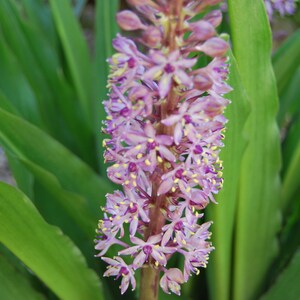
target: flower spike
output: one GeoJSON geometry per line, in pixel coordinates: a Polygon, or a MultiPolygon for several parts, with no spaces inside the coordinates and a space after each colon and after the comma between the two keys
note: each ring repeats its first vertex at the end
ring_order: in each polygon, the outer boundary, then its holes
{"type": "Polygon", "coordinates": [[[216,35],[216,27],[221,23],[222,15],[219,10],[210,10],[211,6],[218,4],[219,0],[192,1],[186,0],[129,0],[129,4],[135,8],[135,12],[126,10],[117,14],[117,22],[123,30],[134,31],[138,36],[134,40],[118,35],[113,42],[113,46],[117,52],[108,60],[110,67],[108,86],[110,90],[109,97],[104,103],[107,118],[104,122],[104,132],[111,137],[104,141],[105,151],[105,161],[110,164],[107,170],[108,177],[113,182],[122,186],[123,190],[107,195],[103,218],[99,223],[95,248],[100,252],[97,256],[108,255],[111,246],[118,250],[115,258],[101,257],[108,265],[105,276],[114,276],[121,279],[121,290],[123,294],[130,285],[135,288],[135,274],[138,269],[142,269],[141,300],[146,292],[154,299],[156,294],[147,278],[154,277],[166,293],[172,292],[180,296],[180,286],[194,273],[198,274],[201,267],[207,267],[209,253],[214,249],[209,241],[211,222],[200,222],[203,216],[203,209],[211,202],[215,202],[214,197],[222,187],[222,162],[219,158],[220,149],[223,145],[223,131],[227,121],[222,112],[230,102],[223,96],[232,90],[226,82],[228,74],[228,65],[226,55],[228,43],[216,35]],[[184,256],[184,270],[169,267],[168,262],[174,254],[184,256]],[[197,59],[203,56],[208,56],[208,64],[200,66],[197,59]],[[205,16],[200,20],[195,22],[193,17],[200,12],[205,16]],[[160,280],[160,273],[164,273],[160,280]]]}

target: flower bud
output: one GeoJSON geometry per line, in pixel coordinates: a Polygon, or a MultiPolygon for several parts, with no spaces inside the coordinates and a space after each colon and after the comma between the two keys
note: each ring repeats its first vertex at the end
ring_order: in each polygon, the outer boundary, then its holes
{"type": "Polygon", "coordinates": [[[200,21],[193,23],[190,24],[190,28],[192,31],[192,33],[190,37],[189,36],[189,41],[193,41],[197,40],[200,41],[204,41],[212,37],[216,34],[214,27],[208,22],[206,21],[200,20],[200,21]]]}
{"type": "Polygon", "coordinates": [[[150,47],[153,48],[155,48],[161,45],[162,37],[161,30],[160,32],[159,28],[153,26],[149,26],[144,32],[142,38],[145,44],[150,47]]]}
{"type": "Polygon", "coordinates": [[[225,55],[228,49],[228,45],[227,42],[220,38],[218,38],[214,37],[206,41],[203,45],[199,46],[196,47],[196,50],[201,51],[208,55],[212,57],[219,57],[225,55]]]}
{"type": "Polygon", "coordinates": [[[219,10],[213,10],[204,17],[204,20],[210,23],[211,24],[215,27],[219,26],[221,24],[222,20],[222,12],[219,10]]]}
{"type": "Polygon", "coordinates": [[[213,83],[211,79],[207,76],[206,72],[201,73],[197,74],[194,78],[194,87],[198,90],[202,91],[206,91],[210,89],[212,87],[213,83]]]}
{"type": "Polygon", "coordinates": [[[120,27],[124,30],[131,31],[140,29],[144,29],[148,28],[144,25],[143,25],[138,16],[134,13],[128,10],[126,10],[119,12],[117,15],[117,22],[120,27]]]}

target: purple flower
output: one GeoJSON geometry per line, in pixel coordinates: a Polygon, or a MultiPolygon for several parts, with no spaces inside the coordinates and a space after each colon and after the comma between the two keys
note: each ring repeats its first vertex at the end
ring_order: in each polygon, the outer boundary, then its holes
{"type": "Polygon", "coordinates": [[[296,6],[296,1],[294,0],[265,0],[265,3],[266,9],[270,19],[272,19],[273,14],[276,12],[277,12],[282,16],[287,15],[291,15],[295,12],[296,6]]]}
{"type": "Polygon", "coordinates": [[[153,51],[149,54],[153,65],[143,76],[144,79],[159,80],[159,92],[161,98],[165,98],[171,88],[172,80],[173,80],[178,84],[184,85],[186,87],[191,87],[192,81],[185,71],[185,69],[190,68],[196,63],[197,59],[186,59],[182,58],[179,51],[175,51],[169,54],[167,57],[159,51],[153,51]]]}
{"type": "Polygon", "coordinates": [[[121,251],[117,254],[122,255],[134,255],[135,257],[133,264],[134,269],[140,268],[151,256],[155,261],[156,266],[160,265],[164,266],[168,263],[165,254],[168,253],[172,253],[176,251],[176,249],[169,247],[160,246],[159,244],[163,235],[159,234],[154,236],[150,236],[146,242],[138,238],[134,237],[131,238],[131,242],[136,245],[121,251]]]}
{"type": "Polygon", "coordinates": [[[162,277],[160,281],[160,285],[164,291],[166,293],[170,294],[169,290],[176,294],[176,295],[180,296],[180,292],[181,288],[180,284],[184,283],[184,278],[182,273],[179,269],[175,268],[169,268],[171,269],[165,271],[165,273],[162,277]]]}
{"type": "Polygon", "coordinates": [[[130,283],[132,287],[132,290],[134,290],[136,286],[136,282],[134,276],[134,272],[131,266],[126,265],[122,258],[118,257],[116,257],[113,259],[105,257],[102,257],[102,260],[109,264],[106,271],[103,276],[106,277],[112,276],[116,276],[116,280],[117,279],[121,277],[122,279],[120,288],[121,290],[121,294],[124,294],[125,292],[128,288],[130,283]]]}
{"type": "Polygon", "coordinates": [[[135,288],[135,271],[141,268],[151,268],[155,272],[165,272],[160,281],[161,288],[167,293],[172,292],[179,295],[181,284],[187,281],[191,273],[198,273],[200,267],[205,267],[208,261],[209,253],[214,249],[209,241],[210,235],[209,229],[211,222],[203,223],[203,209],[211,202],[215,202],[214,197],[222,187],[222,162],[219,158],[220,149],[223,145],[223,131],[227,121],[223,113],[229,101],[223,96],[232,89],[227,85],[228,69],[226,54],[228,47],[227,42],[218,37],[216,28],[222,21],[221,11],[215,10],[203,16],[201,20],[193,21],[196,14],[205,12],[208,6],[217,4],[221,0],[189,1],[182,1],[179,15],[173,15],[177,1],[130,0],[129,4],[135,8],[137,13],[126,11],[118,13],[117,20],[123,30],[139,30],[140,35],[135,37],[135,41],[118,35],[113,41],[113,46],[117,52],[108,61],[110,65],[110,73],[108,81],[109,94],[108,99],[103,102],[107,116],[103,124],[103,132],[111,136],[103,141],[105,162],[110,164],[107,170],[108,179],[121,186],[123,190],[106,195],[106,204],[103,208],[103,219],[99,221],[95,243],[101,257],[112,247],[120,255],[113,258],[101,258],[109,265],[104,275],[121,278],[121,293],[125,292],[130,284],[135,288]],[[182,255],[184,259],[184,269],[169,268],[169,259],[174,255],[182,255]],[[200,68],[195,68],[198,58],[205,55],[211,56],[210,63],[200,68]],[[175,19],[179,21],[170,26],[169,21],[175,19]]]}

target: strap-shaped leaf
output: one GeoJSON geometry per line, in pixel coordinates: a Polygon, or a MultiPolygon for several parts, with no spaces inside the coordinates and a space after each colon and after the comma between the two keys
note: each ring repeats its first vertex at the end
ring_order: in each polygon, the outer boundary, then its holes
{"type": "Polygon", "coordinates": [[[285,89],[288,85],[297,68],[300,66],[300,30],[297,30],[276,52],[273,57],[273,64],[276,77],[279,95],[282,95],[285,89]]]}
{"type": "Polygon", "coordinates": [[[210,205],[208,208],[208,215],[209,219],[214,221],[212,228],[212,242],[216,249],[211,255],[210,263],[208,269],[211,299],[222,300],[230,299],[230,291],[232,267],[232,262],[234,226],[236,212],[239,183],[239,177],[235,174],[239,174],[241,161],[246,145],[247,139],[244,132],[244,127],[249,111],[249,101],[246,93],[241,81],[237,64],[230,50],[229,55],[230,70],[229,83],[234,90],[225,97],[232,101],[225,111],[225,115],[229,121],[226,126],[225,140],[224,141],[225,146],[221,151],[220,157],[223,161],[224,171],[224,187],[217,196],[218,205],[210,205]]]}
{"type": "Polygon", "coordinates": [[[62,299],[102,299],[101,289],[96,275],[92,270],[88,269],[81,253],[67,237],[62,235],[61,230],[46,223],[28,198],[18,190],[4,183],[0,183],[0,241],[18,257],[51,289],[62,299]]]}
{"type": "MultiPolygon", "coordinates": [[[[280,109],[278,113],[278,122],[281,127],[286,125],[286,121],[290,121],[290,120],[295,118],[300,111],[300,107],[299,94],[300,89],[299,85],[300,79],[300,63],[299,66],[292,77],[287,87],[282,95],[281,94],[280,101],[280,109]]],[[[299,51],[300,53],[300,49],[299,47],[299,51]]]]}
{"type": "MultiPolygon", "coordinates": [[[[97,108],[98,115],[99,129],[101,126],[101,121],[105,120],[106,116],[102,102],[107,99],[107,91],[106,84],[108,76],[109,68],[108,64],[106,60],[111,56],[113,52],[112,43],[112,39],[115,37],[118,30],[117,24],[115,18],[119,5],[119,0],[112,0],[108,1],[98,0],[96,2],[96,25],[95,29],[96,35],[96,49],[94,71],[95,81],[94,79],[95,87],[95,91],[99,100],[98,109],[97,108]]],[[[98,143],[99,152],[103,153],[103,149],[101,145],[101,139],[105,138],[102,133],[99,145],[98,143]]],[[[100,171],[104,174],[103,170],[106,168],[102,160],[100,160],[100,171]]]]}
{"type": "Polygon", "coordinates": [[[300,118],[298,118],[291,127],[287,136],[284,146],[284,152],[285,156],[289,156],[289,160],[285,159],[288,163],[285,170],[284,174],[282,190],[282,194],[284,197],[282,200],[282,209],[286,212],[291,202],[294,198],[295,194],[299,189],[300,179],[298,175],[300,167],[300,118]]]}
{"type": "Polygon", "coordinates": [[[261,300],[283,300],[281,299],[290,300],[294,300],[299,299],[300,291],[299,279],[300,277],[300,250],[295,255],[291,261],[289,265],[279,277],[275,283],[270,289],[264,296],[259,299],[261,300]]]}
{"type": "Polygon", "coordinates": [[[0,299],[5,300],[12,300],[10,299],[19,300],[41,300],[46,299],[36,291],[34,289],[31,285],[29,280],[25,277],[8,261],[7,261],[5,256],[0,253],[0,299]]]}
{"type": "Polygon", "coordinates": [[[112,190],[108,181],[99,177],[84,163],[55,140],[39,129],[25,121],[5,111],[0,108],[0,141],[6,145],[17,157],[31,161],[42,168],[53,174],[58,180],[64,189],[78,194],[84,197],[88,202],[89,208],[93,214],[98,211],[99,203],[101,196],[112,190]]]}
{"type": "Polygon", "coordinates": [[[68,63],[68,64],[75,87],[79,96],[81,104],[86,120],[92,128],[94,125],[94,101],[92,98],[92,68],[89,56],[87,44],[71,6],[69,0],[50,0],[53,15],[55,24],[61,40],[68,63]]]}
{"type": "Polygon", "coordinates": [[[280,223],[279,210],[280,181],[279,176],[280,162],[280,142],[279,133],[276,123],[276,117],[278,106],[276,83],[271,63],[271,57],[272,43],[271,32],[263,1],[259,0],[228,0],[234,53],[240,72],[242,82],[249,97],[251,109],[245,130],[249,140],[241,165],[241,171],[239,175],[239,196],[236,225],[236,234],[234,272],[233,299],[240,300],[256,299],[272,261],[278,252],[278,244],[276,238],[280,223]]]}

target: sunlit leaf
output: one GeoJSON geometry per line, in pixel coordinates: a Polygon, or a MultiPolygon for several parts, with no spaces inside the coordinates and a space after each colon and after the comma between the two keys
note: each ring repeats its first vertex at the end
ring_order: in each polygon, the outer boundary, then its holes
{"type": "Polygon", "coordinates": [[[62,299],[103,299],[99,282],[95,274],[89,269],[88,269],[80,252],[65,235],[64,237],[60,230],[46,223],[28,198],[18,190],[4,183],[0,183],[0,241],[18,257],[50,288],[62,299]]]}
{"type": "Polygon", "coordinates": [[[239,198],[237,206],[236,235],[234,254],[234,270],[233,299],[237,300],[241,299],[245,300],[257,298],[268,270],[278,252],[278,244],[276,238],[280,222],[279,204],[280,186],[279,173],[281,160],[280,155],[280,140],[279,133],[276,123],[276,117],[278,106],[276,83],[271,63],[272,38],[270,28],[263,1],[257,0],[250,1],[246,0],[228,0],[232,34],[233,50],[240,72],[242,83],[249,97],[251,108],[245,128],[245,132],[249,138],[249,142],[242,160],[240,174],[236,174],[239,178],[239,198]]]}

